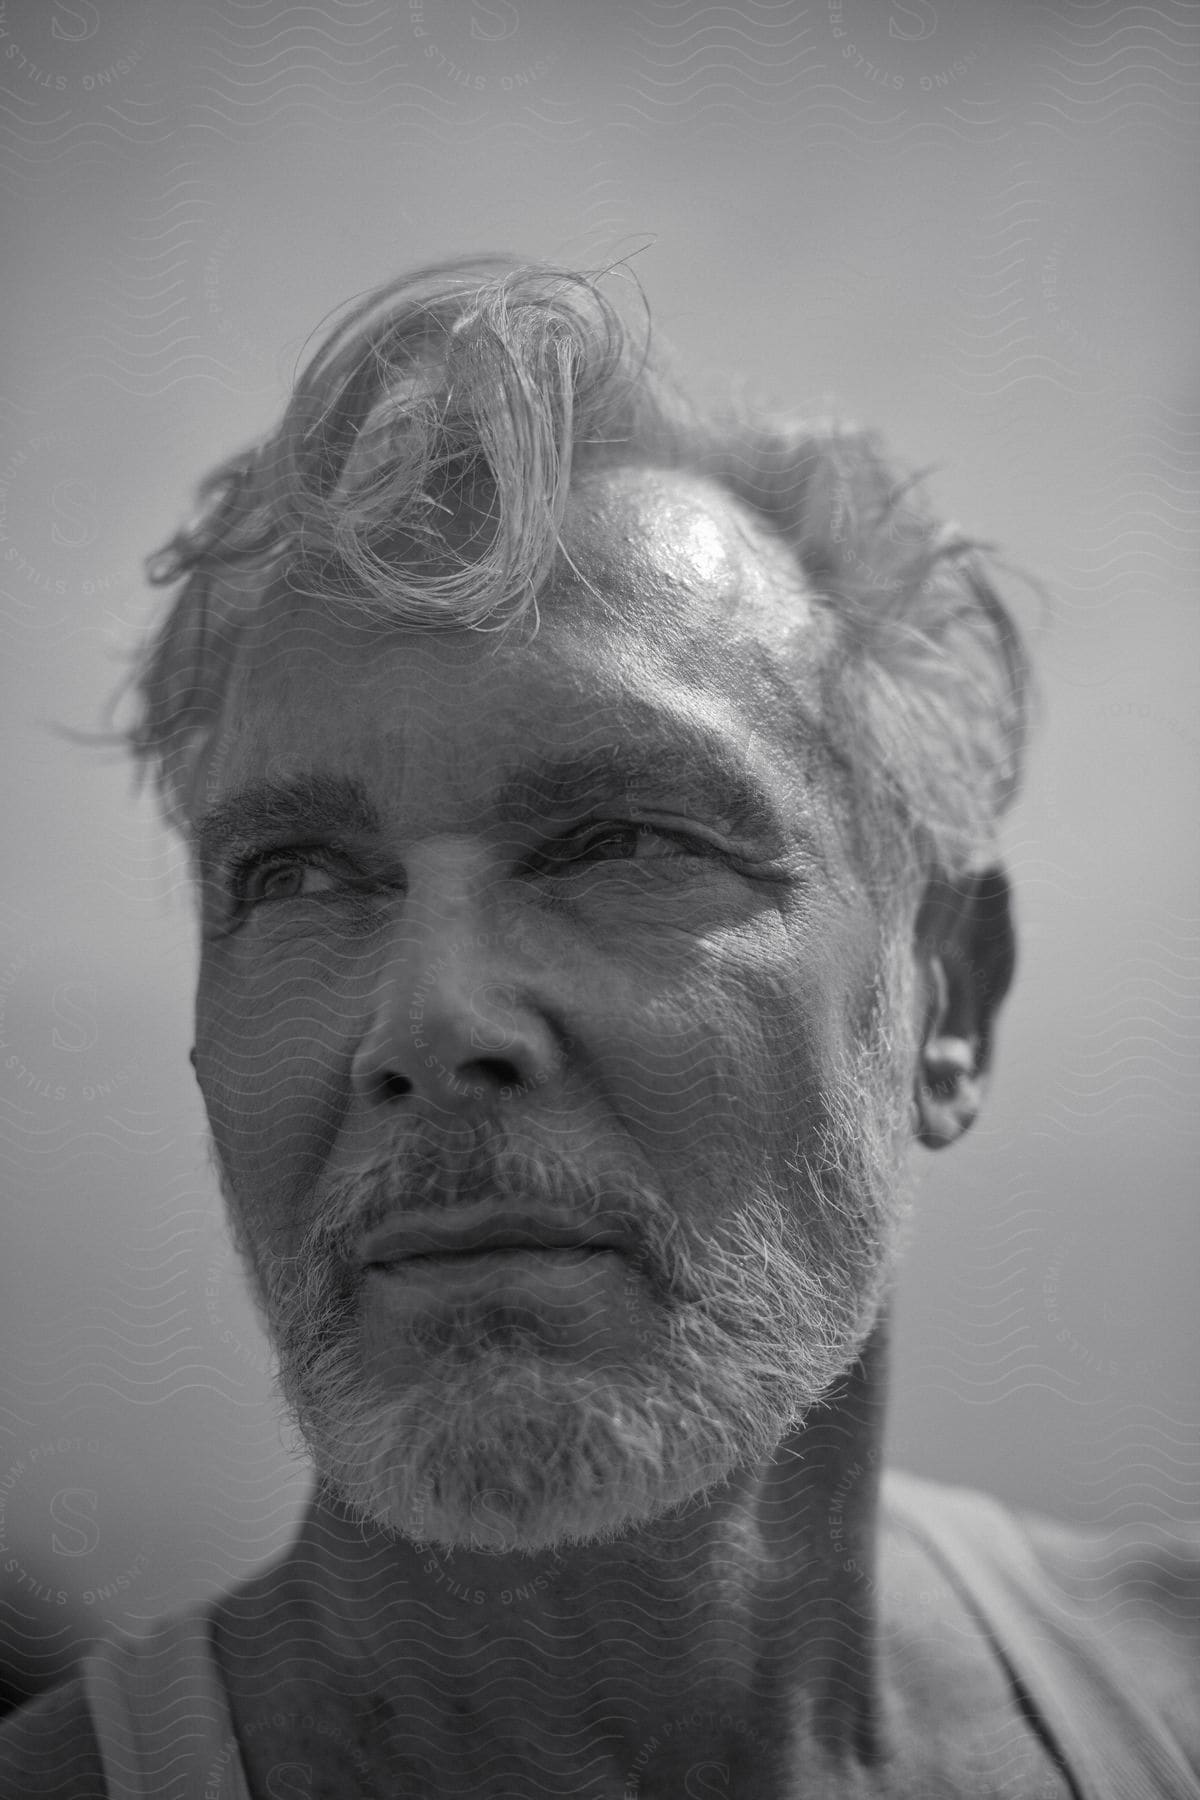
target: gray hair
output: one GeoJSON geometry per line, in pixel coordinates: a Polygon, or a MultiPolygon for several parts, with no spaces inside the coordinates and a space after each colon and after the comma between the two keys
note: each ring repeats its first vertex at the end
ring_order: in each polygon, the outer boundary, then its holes
{"type": "Polygon", "coordinates": [[[143,650],[130,682],[138,711],[123,737],[140,768],[153,770],[168,821],[185,830],[198,760],[217,723],[240,636],[267,592],[309,596],[416,629],[504,630],[531,612],[555,562],[571,482],[584,471],[631,464],[688,470],[720,482],[790,545],[812,594],[838,621],[838,650],[826,663],[822,725],[850,779],[860,834],[952,875],[983,866],[1000,817],[1018,790],[1030,704],[1030,673],[1019,631],[990,580],[984,547],[930,516],[911,481],[897,478],[871,435],[849,427],[691,404],[651,358],[648,324],[625,321],[592,277],[493,257],[440,264],[385,285],[348,311],[302,372],[277,430],[216,469],[202,485],[200,514],[148,562],[151,581],[177,590],[172,607],[143,650]]]}

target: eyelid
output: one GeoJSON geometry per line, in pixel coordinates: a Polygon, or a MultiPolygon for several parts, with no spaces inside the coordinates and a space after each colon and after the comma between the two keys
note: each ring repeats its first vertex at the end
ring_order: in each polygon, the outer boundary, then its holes
{"type": "Polygon", "coordinates": [[[226,893],[240,906],[249,900],[248,890],[252,878],[277,863],[282,866],[299,864],[308,867],[327,865],[332,862],[347,862],[345,852],[339,847],[327,844],[293,844],[283,843],[234,853],[220,872],[221,883],[226,893]]]}
{"type": "Polygon", "coordinates": [[[537,853],[539,858],[550,861],[580,844],[586,849],[590,840],[601,838],[604,832],[647,832],[666,840],[685,852],[700,856],[720,857],[727,853],[711,840],[696,831],[646,818],[628,817],[602,817],[584,821],[546,843],[537,853]]]}
{"type": "Polygon", "coordinates": [[[621,830],[649,831],[664,836],[673,836],[690,839],[693,835],[686,825],[669,824],[656,819],[636,816],[621,817],[604,817],[587,820],[567,833],[568,838],[606,829],[621,830]]]}

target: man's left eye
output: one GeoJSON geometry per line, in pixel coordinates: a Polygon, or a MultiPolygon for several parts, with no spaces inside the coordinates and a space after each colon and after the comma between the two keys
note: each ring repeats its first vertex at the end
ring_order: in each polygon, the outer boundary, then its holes
{"type": "Polygon", "coordinates": [[[635,860],[640,861],[672,860],[711,853],[709,847],[680,832],[642,822],[612,821],[576,835],[560,846],[555,860],[571,864],[581,861],[635,860]]]}
{"type": "Polygon", "coordinates": [[[334,890],[337,885],[336,876],[326,860],[303,852],[290,851],[266,855],[242,866],[236,873],[235,884],[237,899],[251,905],[262,902],[315,897],[334,890]]]}

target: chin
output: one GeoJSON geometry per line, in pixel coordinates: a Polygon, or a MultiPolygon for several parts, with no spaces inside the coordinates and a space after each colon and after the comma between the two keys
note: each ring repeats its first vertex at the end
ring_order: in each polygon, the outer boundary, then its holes
{"type": "Polygon", "coordinates": [[[762,1296],[748,1311],[763,1329],[745,1336],[746,1310],[732,1306],[728,1324],[703,1306],[660,1320],[639,1362],[608,1369],[581,1367],[534,1338],[432,1355],[404,1393],[384,1392],[363,1366],[356,1333],[326,1334],[319,1354],[291,1355],[280,1345],[280,1379],[285,1402],[321,1478],[359,1519],[414,1542],[450,1549],[533,1553],[613,1540],[657,1519],[773,1454],[784,1437],[851,1365],[875,1320],[876,1305],[842,1308],[835,1328],[827,1307],[805,1307],[794,1291],[786,1320],[762,1296]]]}
{"type": "Polygon", "coordinates": [[[427,1405],[423,1395],[361,1408],[356,1419],[344,1415],[334,1430],[307,1435],[320,1474],[361,1519],[420,1544],[479,1551],[532,1553],[609,1540],[659,1516],[728,1471],[708,1461],[700,1445],[644,1416],[635,1428],[633,1396],[608,1385],[583,1392],[578,1381],[557,1379],[551,1369],[510,1365],[467,1378],[470,1387],[453,1401],[442,1383],[438,1400],[427,1405]]]}
{"type": "Polygon", "coordinates": [[[418,1410],[417,1403],[387,1401],[329,1430],[305,1436],[319,1472],[358,1518],[417,1543],[478,1551],[534,1553],[611,1540],[655,1519],[726,1477],[741,1459],[732,1447],[703,1442],[678,1418],[672,1428],[646,1414],[634,1426],[632,1396],[609,1386],[602,1392],[553,1395],[554,1379],[510,1369],[498,1384],[495,1372],[479,1378],[480,1397],[446,1410],[418,1410]]]}
{"type": "Polygon", "coordinates": [[[650,1523],[728,1480],[739,1469],[762,1466],[854,1363],[876,1322],[886,1289],[886,1263],[881,1259],[862,1282],[831,1290],[776,1243],[779,1259],[756,1252],[757,1277],[724,1291],[723,1301],[661,1309],[637,1361],[594,1368],[530,1334],[499,1345],[474,1341],[427,1354],[403,1390],[385,1389],[365,1365],[360,1337],[350,1318],[338,1329],[277,1341],[281,1395],[319,1474],[358,1519],[415,1542],[455,1549],[531,1553],[611,1540],[650,1523]]]}

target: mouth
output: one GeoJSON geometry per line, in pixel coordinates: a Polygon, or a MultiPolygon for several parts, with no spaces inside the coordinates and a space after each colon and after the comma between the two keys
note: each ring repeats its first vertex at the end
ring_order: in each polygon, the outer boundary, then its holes
{"type": "Polygon", "coordinates": [[[422,1252],[370,1262],[366,1266],[366,1272],[391,1275],[404,1273],[417,1274],[442,1270],[516,1267],[526,1263],[533,1268],[543,1264],[571,1265],[585,1263],[596,1257],[621,1254],[611,1246],[540,1246],[497,1244],[469,1248],[422,1252]]]}
{"type": "Polygon", "coordinates": [[[457,1365],[481,1353],[566,1357],[571,1367],[609,1370],[640,1353],[640,1313],[649,1298],[623,1256],[614,1248],[569,1247],[553,1248],[495,1245],[377,1260],[365,1269],[359,1292],[359,1325],[364,1352],[382,1384],[390,1390],[427,1376],[431,1359],[445,1357],[457,1365]]]}
{"type": "Polygon", "coordinates": [[[474,1263],[523,1255],[560,1259],[570,1253],[585,1256],[603,1251],[631,1253],[634,1248],[628,1234],[619,1224],[592,1222],[584,1224],[562,1220],[497,1215],[495,1203],[456,1214],[392,1219],[365,1237],[359,1247],[359,1265],[367,1270],[474,1263]]]}
{"type": "Polygon", "coordinates": [[[541,1330],[560,1336],[565,1331],[573,1342],[578,1333],[596,1335],[600,1320],[613,1317],[628,1300],[626,1259],[616,1249],[583,1247],[539,1248],[506,1245],[424,1253],[369,1264],[363,1276],[363,1299],[370,1315],[378,1319],[409,1318],[430,1308],[468,1304],[517,1310],[539,1320],[541,1330]]]}

